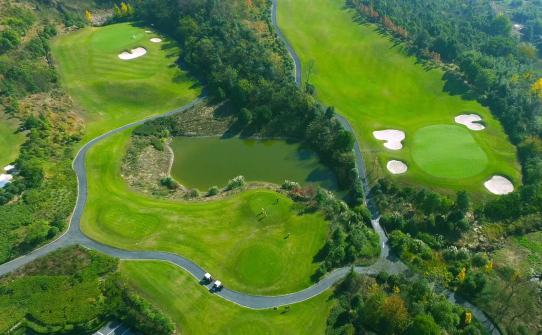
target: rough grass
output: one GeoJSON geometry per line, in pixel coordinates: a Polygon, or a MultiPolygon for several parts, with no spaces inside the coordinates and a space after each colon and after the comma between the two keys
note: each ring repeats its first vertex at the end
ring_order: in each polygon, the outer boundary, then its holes
{"type": "Polygon", "coordinates": [[[470,131],[460,126],[452,125],[435,125],[419,129],[414,135],[413,142],[412,159],[420,168],[428,173],[437,177],[448,178],[461,178],[470,177],[483,171],[488,161],[486,154],[474,140],[470,131]]]}
{"type": "Polygon", "coordinates": [[[449,189],[463,189],[488,194],[483,185],[484,180],[497,173],[508,176],[518,183],[520,178],[514,147],[509,143],[500,124],[492,118],[488,109],[473,101],[461,100],[461,86],[443,79],[445,73],[438,69],[431,69],[416,62],[416,58],[407,56],[402,45],[379,33],[375,25],[359,23],[354,11],[345,7],[345,0],[280,0],[278,4],[278,24],[289,42],[300,57],[305,71],[311,58],[316,61],[310,81],[317,88],[316,97],[327,105],[334,105],[338,112],[350,121],[362,148],[369,175],[372,179],[389,174],[385,167],[389,159],[399,159],[409,164],[409,171],[404,174],[392,177],[404,182],[449,189]],[[465,112],[480,114],[487,128],[482,131],[471,133],[475,140],[488,157],[488,163],[485,169],[470,178],[443,178],[432,175],[419,168],[411,158],[411,151],[414,147],[413,136],[418,129],[434,124],[455,124],[454,117],[465,112]],[[404,148],[398,151],[388,150],[372,136],[373,130],[397,129],[405,132],[404,148]]]}
{"type": "Polygon", "coordinates": [[[179,254],[195,262],[232,289],[255,294],[275,295],[297,291],[311,285],[310,277],[319,264],[313,262],[313,258],[323,245],[328,231],[328,224],[320,214],[295,215],[291,212],[292,201],[277,193],[265,190],[246,191],[217,202],[192,203],[174,202],[154,199],[128,191],[126,184],[120,175],[120,169],[131,131],[124,131],[98,143],[87,153],[86,161],[89,189],[89,196],[82,222],[82,230],[89,236],[108,245],[131,250],[158,250],[179,254]],[[260,216],[262,208],[266,208],[267,218],[260,216]],[[274,205],[278,196],[280,202],[274,205]],[[290,238],[284,239],[289,232],[290,238]],[[256,274],[261,278],[254,278],[256,274]]]}
{"type": "Polygon", "coordinates": [[[290,312],[284,313],[284,306],[277,309],[255,310],[245,308],[213,295],[192,276],[177,266],[164,262],[142,261],[123,261],[121,269],[122,273],[127,276],[129,283],[142,295],[169,315],[178,326],[179,333],[184,334],[294,334],[323,334],[325,330],[327,313],[335,301],[329,299],[332,291],[328,290],[318,296],[303,302],[292,305],[290,312]]]}
{"type": "Polygon", "coordinates": [[[149,116],[168,112],[191,102],[201,93],[201,85],[191,76],[179,68],[176,63],[180,53],[178,45],[166,36],[145,33],[149,28],[141,27],[128,23],[124,23],[98,28],[87,28],[55,38],[53,42],[53,53],[59,66],[64,86],[84,114],[86,127],[86,132],[82,144],[102,134],[131,122],[137,121],[149,116]],[[117,55],[128,50],[143,46],[148,51],[144,56],[130,60],[121,60],[117,55]],[[160,43],[150,43],[150,38],[158,36],[164,41],[160,43]]]}
{"type": "Polygon", "coordinates": [[[18,119],[12,118],[2,110],[0,110],[0,175],[4,172],[3,168],[7,165],[15,160],[18,156],[20,147],[26,140],[24,133],[15,133],[19,125],[18,119]]]}

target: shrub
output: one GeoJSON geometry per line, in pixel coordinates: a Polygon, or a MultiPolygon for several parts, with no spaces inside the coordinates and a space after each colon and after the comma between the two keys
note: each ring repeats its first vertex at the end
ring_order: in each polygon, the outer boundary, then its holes
{"type": "Polygon", "coordinates": [[[228,184],[227,189],[230,190],[241,187],[245,185],[245,181],[244,176],[240,175],[233,179],[228,181],[228,184]]]}
{"type": "Polygon", "coordinates": [[[291,190],[299,188],[300,186],[297,182],[293,182],[288,180],[285,180],[282,185],[282,189],[289,190],[291,190]]]}
{"type": "Polygon", "coordinates": [[[208,196],[213,196],[218,194],[220,190],[219,189],[217,186],[213,186],[208,189],[208,196]]]}
{"type": "Polygon", "coordinates": [[[151,141],[152,144],[157,150],[162,151],[163,151],[165,147],[164,146],[163,142],[158,138],[153,138],[151,141]]]}
{"type": "Polygon", "coordinates": [[[48,237],[51,238],[57,235],[59,231],[59,228],[58,228],[54,226],[52,226],[51,228],[50,226],[48,233],[48,237]]]}
{"type": "Polygon", "coordinates": [[[179,188],[179,184],[171,177],[167,176],[163,176],[161,179],[161,183],[162,185],[167,187],[170,189],[177,189],[179,188]]]}
{"type": "Polygon", "coordinates": [[[195,189],[192,189],[187,192],[187,196],[190,198],[195,198],[199,197],[200,193],[200,192],[197,188],[193,188],[195,189]]]}
{"type": "Polygon", "coordinates": [[[377,283],[382,284],[386,283],[387,282],[389,278],[389,274],[385,271],[380,271],[377,276],[376,279],[377,283]]]}
{"type": "Polygon", "coordinates": [[[252,114],[248,109],[244,108],[242,108],[239,113],[238,116],[238,121],[245,125],[251,122],[252,118],[252,114]]]}

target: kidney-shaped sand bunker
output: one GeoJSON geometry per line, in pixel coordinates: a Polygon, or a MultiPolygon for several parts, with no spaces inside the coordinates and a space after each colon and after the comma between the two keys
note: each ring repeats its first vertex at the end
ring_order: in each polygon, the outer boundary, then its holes
{"type": "Polygon", "coordinates": [[[124,52],[118,55],[119,58],[123,60],[128,60],[140,57],[146,54],[147,52],[147,50],[146,49],[142,47],[139,47],[135,49],[132,49],[130,53],[128,52],[124,52]]]}

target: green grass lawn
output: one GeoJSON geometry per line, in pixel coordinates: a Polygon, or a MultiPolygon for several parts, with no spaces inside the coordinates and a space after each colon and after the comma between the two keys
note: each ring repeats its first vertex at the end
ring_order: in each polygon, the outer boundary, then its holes
{"type": "Polygon", "coordinates": [[[324,334],[328,312],[335,301],[330,299],[331,289],[311,299],[291,306],[291,311],[284,313],[284,307],[276,309],[254,310],[242,307],[212,294],[191,275],[175,265],[163,262],[143,261],[122,261],[121,272],[128,278],[129,282],[140,294],[167,313],[177,325],[179,334],[238,334],[242,335],[253,334],[324,334]]]}
{"type": "Polygon", "coordinates": [[[18,157],[19,153],[20,146],[25,142],[26,138],[24,133],[15,133],[19,125],[18,119],[12,118],[3,111],[0,111],[0,174],[4,172],[3,168],[7,165],[12,162],[18,157]]]}
{"type": "Polygon", "coordinates": [[[59,67],[64,86],[82,111],[85,118],[86,132],[81,145],[102,134],[124,125],[153,115],[165,113],[192,102],[201,92],[201,86],[197,80],[179,68],[176,64],[180,51],[176,42],[166,36],[145,33],[149,28],[141,27],[128,23],[123,23],[97,28],[87,28],[55,38],[53,44],[53,54],[59,67]],[[147,54],[131,60],[121,60],[117,54],[142,46],[147,50],[147,54]],[[150,42],[150,38],[159,36],[164,41],[160,43],[150,42]]]}
{"type": "Polygon", "coordinates": [[[471,134],[472,132],[460,126],[454,125],[434,125],[419,129],[414,135],[412,145],[412,157],[415,164],[428,173],[437,177],[446,178],[461,178],[470,177],[483,171],[488,162],[486,154],[474,140],[471,134]]]}
{"type": "MultiPolygon", "coordinates": [[[[402,175],[392,176],[400,181],[448,189],[464,189],[488,194],[482,182],[497,173],[510,177],[516,185],[520,182],[519,166],[515,156],[515,149],[508,141],[499,122],[492,118],[488,109],[473,101],[462,100],[460,96],[447,93],[455,90],[457,86],[443,80],[444,72],[438,69],[429,69],[417,63],[415,58],[407,56],[403,46],[395,43],[377,31],[377,26],[370,24],[358,24],[354,10],[344,8],[345,0],[278,0],[278,25],[300,58],[304,69],[312,58],[315,62],[314,71],[309,80],[316,88],[316,97],[325,104],[335,106],[338,112],[349,120],[354,128],[372,179],[386,175],[391,176],[384,167],[391,158],[406,162],[410,169],[402,175]],[[415,134],[418,129],[432,125],[455,124],[454,117],[465,112],[480,114],[487,129],[478,132],[470,131],[475,141],[486,154],[488,163],[481,171],[472,170],[473,176],[460,178],[454,177],[453,172],[442,177],[442,173],[437,176],[421,169],[412,157],[415,149],[415,134]],[[376,140],[372,134],[374,130],[397,129],[406,132],[403,149],[396,151],[386,149],[381,141],[376,140]]],[[[441,169],[445,169],[447,163],[443,162],[441,169]]]]}
{"type": "Polygon", "coordinates": [[[95,144],[87,154],[86,161],[89,189],[89,196],[82,222],[82,230],[89,236],[108,245],[131,250],[154,250],[172,252],[188,258],[224,282],[225,286],[235,290],[256,294],[274,295],[297,291],[311,285],[310,277],[319,264],[313,262],[313,258],[323,245],[328,231],[328,224],[320,214],[294,215],[291,209],[292,201],[277,193],[265,190],[247,191],[222,200],[199,203],[188,203],[157,200],[128,191],[125,181],[120,177],[120,166],[132,132],[124,131],[95,144]],[[264,207],[269,217],[262,219],[259,215],[264,207]],[[278,196],[280,202],[274,205],[278,196]],[[284,239],[289,232],[290,238],[284,239]]]}

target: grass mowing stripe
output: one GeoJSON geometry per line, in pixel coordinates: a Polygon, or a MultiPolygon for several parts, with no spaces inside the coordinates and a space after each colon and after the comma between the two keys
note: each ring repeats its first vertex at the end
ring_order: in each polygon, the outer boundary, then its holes
{"type": "Polygon", "coordinates": [[[201,86],[197,85],[197,80],[179,69],[175,64],[180,48],[166,36],[159,36],[165,41],[161,43],[152,43],[144,27],[138,27],[129,23],[123,23],[99,28],[92,27],[56,37],[53,41],[53,53],[65,86],[68,92],[84,112],[87,129],[81,145],[102,134],[126,124],[154,115],[165,113],[194,101],[201,92],[201,86]],[[127,61],[118,58],[119,53],[141,46],[147,49],[147,54],[139,58],[127,61]],[[137,39],[131,39],[134,34],[137,39]]]}
{"type": "Polygon", "coordinates": [[[181,334],[204,334],[202,333],[239,335],[254,334],[324,334],[327,315],[332,305],[337,302],[331,298],[331,291],[328,290],[318,296],[297,304],[291,305],[291,310],[285,314],[283,307],[276,310],[253,310],[236,305],[209,293],[205,287],[199,284],[197,280],[180,268],[166,262],[138,261],[122,261],[121,272],[127,277],[131,285],[143,296],[159,307],[170,316],[177,325],[181,334]]]}

